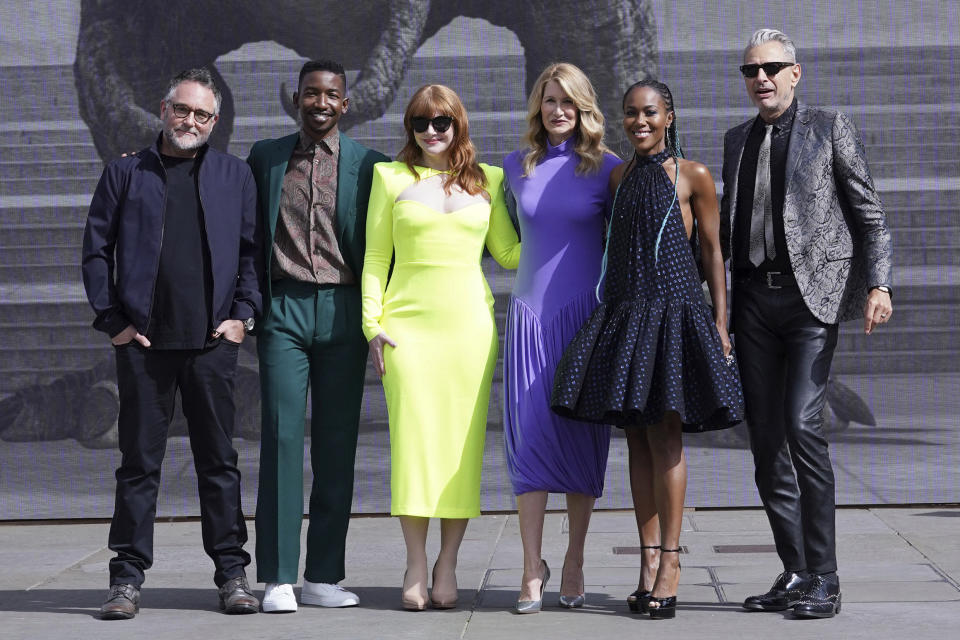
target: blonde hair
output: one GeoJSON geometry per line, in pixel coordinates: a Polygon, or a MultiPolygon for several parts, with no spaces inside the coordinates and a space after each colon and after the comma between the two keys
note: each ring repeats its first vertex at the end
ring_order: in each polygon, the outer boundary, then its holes
{"type": "Polygon", "coordinates": [[[487,184],[486,176],[476,161],[476,150],[469,137],[469,126],[466,111],[457,94],[447,86],[436,84],[430,84],[419,88],[411,98],[404,112],[403,123],[407,136],[406,144],[398,155],[398,159],[404,162],[419,182],[419,176],[414,167],[423,157],[423,151],[417,144],[410,119],[418,116],[432,118],[437,114],[449,116],[453,119],[454,136],[448,151],[450,173],[444,179],[444,190],[449,194],[451,186],[455,184],[471,195],[478,195],[487,184]]]}
{"type": "Polygon", "coordinates": [[[581,175],[596,172],[602,167],[604,153],[613,153],[603,142],[605,120],[600,110],[596,93],[587,76],[575,65],[561,62],[551,64],[540,74],[528,99],[527,130],[523,140],[529,150],[523,161],[523,176],[527,177],[533,173],[536,165],[546,156],[547,132],[542,120],[541,105],[547,84],[554,80],[573,101],[578,113],[575,135],[576,139],[574,150],[579,157],[576,173],[581,175]]]}

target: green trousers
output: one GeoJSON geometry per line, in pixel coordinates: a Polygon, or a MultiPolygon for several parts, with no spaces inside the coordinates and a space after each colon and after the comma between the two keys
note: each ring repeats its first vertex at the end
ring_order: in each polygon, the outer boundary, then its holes
{"type": "Polygon", "coordinates": [[[258,332],[258,344],[262,421],[260,466],[256,519],[256,547],[257,581],[297,584],[300,552],[300,534],[303,515],[304,433],[308,384],[311,391],[312,406],[310,458],[313,475],[309,504],[309,518],[304,578],[312,582],[337,583],[345,577],[345,545],[352,500],[356,446],[368,345],[362,333],[359,286],[319,286],[288,280],[274,281],[270,315],[258,332]]]}

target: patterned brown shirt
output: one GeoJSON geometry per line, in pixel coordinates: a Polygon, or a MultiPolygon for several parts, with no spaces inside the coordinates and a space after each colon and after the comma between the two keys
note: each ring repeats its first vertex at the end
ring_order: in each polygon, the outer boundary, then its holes
{"type": "Polygon", "coordinates": [[[299,141],[291,155],[284,178],[272,256],[271,273],[273,279],[287,278],[317,284],[355,284],[357,279],[343,258],[337,239],[336,204],[339,149],[339,133],[335,127],[321,142],[316,143],[301,129],[299,141]]]}

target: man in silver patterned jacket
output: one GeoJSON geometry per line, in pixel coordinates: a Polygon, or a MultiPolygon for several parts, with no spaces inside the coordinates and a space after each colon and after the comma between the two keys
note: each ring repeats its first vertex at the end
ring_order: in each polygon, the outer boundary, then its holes
{"type": "Polygon", "coordinates": [[[853,124],[843,113],[797,103],[794,93],[802,74],[793,42],[779,30],[761,29],[751,36],[740,70],[758,116],[729,130],[725,135],[720,230],[724,248],[729,251],[733,286],[731,331],[735,338],[758,488],[784,569],[768,593],[748,597],[743,605],[747,610],[782,611],[791,608],[796,617],[830,618],[840,611],[841,601],[835,550],[835,481],[822,426],[825,390],[838,334],[838,323],[863,315],[866,335],[891,317],[891,242],[880,200],[868,171],[863,145],[853,124]]]}

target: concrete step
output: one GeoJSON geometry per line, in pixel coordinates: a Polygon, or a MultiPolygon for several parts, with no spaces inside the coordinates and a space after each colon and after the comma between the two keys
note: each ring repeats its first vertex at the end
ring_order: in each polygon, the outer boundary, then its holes
{"type": "Polygon", "coordinates": [[[880,187],[880,192],[883,203],[891,215],[902,210],[930,209],[945,210],[960,210],[960,189],[942,189],[932,185],[928,188],[919,187],[914,190],[904,189],[892,189],[880,187]]]}
{"type": "Polygon", "coordinates": [[[0,157],[4,158],[0,165],[8,163],[39,162],[59,162],[68,163],[73,162],[94,161],[101,162],[93,143],[76,142],[69,144],[59,144],[6,145],[0,147],[0,157]]]}
{"type": "Polygon", "coordinates": [[[928,351],[940,349],[960,354],[960,332],[956,330],[956,325],[947,327],[927,327],[905,326],[898,314],[895,314],[896,319],[894,324],[881,327],[868,336],[863,333],[862,323],[858,322],[848,330],[842,331],[838,342],[837,351],[844,352],[850,351],[871,354],[894,351],[928,351]]]}
{"type": "Polygon", "coordinates": [[[68,176],[57,178],[33,179],[20,179],[0,180],[0,196],[25,196],[37,194],[93,194],[99,179],[99,175],[79,178],[68,176]]]}
{"type": "MultiPolygon", "coordinates": [[[[88,206],[56,206],[38,207],[0,206],[0,228],[9,225],[49,225],[53,224],[76,225],[84,225],[88,212],[88,206]]],[[[87,199],[91,198],[92,194],[87,199]]]]}
{"type": "Polygon", "coordinates": [[[843,352],[835,353],[831,369],[832,375],[886,374],[926,374],[951,373],[960,371],[960,351],[948,351],[937,349],[925,351],[889,351],[881,353],[843,352]]]}
{"type": "Polygon", "coordinates": [[[59,340],[49,344],[37,347],[9,349],[0,350],[0,377],[4,376],[9,372],[16,372],[20,370],[34,370],[48,368],[54,368],[64,371],[89,368],[108,355],[110,347],[107,341],[96,341],[84,344],[71,344],[59,340]]]}
{"type": "Polygon", "coordinates": [[[955,246],[939,246],[913,247],[894,247],[894,259],[898,265],[905,266],[940,265],[948,265],[955,266],[960,265],[960,250],[955,246]]]}
{"type": "Polygon", "coordinates": [[[31,263],[5,264],[0,264],[0,285],[7,284],[42,284],[54,282],[61,283],[80,283],[82,279],[80,268],[80,248],[76,247],[76,258],[71,262],[60,264],[31,263]]]}
{"type": "Polygon", "coordinates": [[[62,179],[66,176],[73,178],[99,178],[103,169],[103,162],[98,158],[84,160],[56,160],[44,161],[0,162],[0,181],[32,179],[62,179]]]}
{"type": "Polygon", "coordinates": [[[880,195],[887,212],[887,224],[892,229],[905,229],[927,227],[949,227],[955,224],[960,224],[960,210],[947,208],[941,209],[929,208],[912,209],[899,208],[892,210],[888,207],[885,194],[880,195]]]}
{"type": "MultiPolygon", "coordinates": [[[[858,75],[858,71],[869,68],[879,73],[898,73],[903,71],[904,60],[909,59],[917,63],[944,63],[955,59],[957,46],[912,46],[886,47],[798,49],[797,57],[804,66],[804,75],[807,67],[829,67],[841,75],[858,75]]],[[[673,68],[685,69],[692,65],[715,73],[730,68],[736,69],[742,63],[742,49],[686,51],[661,51],[658,59],[661,72],[666,72],[673,68]]]]}
{"type": "Polygon", "coordinates": [[[74,265],[74,270],[79,273],[81,256],[81,245],[77,242],[63,244],[22,246],[0,246],[0,262],[6,265],[74,265]]]}
{"type": "MultiPolygon", "coordinates": [[[[32,297],[23,303],[12,303],[6,302],[0,305],[0,326],[8,327],[41,325],[54,326],[66,326],[76,323],[89,327],[93,320],[94,316],[93,312],[85,298],[78,298],[68,301],[57,301],[39,302],[33,301],[32,297]]],[[[78,284],[77,291],[82,297],[82,290],[78,284]]]]}
{"type": "Polygon", "coordinates": [[[79,224],[15,225],[3,225],[3,245],[0,245],[0,262],[6,262],[7,251],[14,248],[26,248],[34,246],[65,246],[80,247],[82,243],[83,223],[79,224]]]}
{"type": "MultiPolygon", "coordinates": [[[[36,349],[43,348],[53,344],[70,345],[94,345],[105,342],[105,334],[94,330],[89,322],[79,321],[75,317],[69,320],[65,319],[59,322],[42,321],[34,319],[27,319],[22,323],[8,324],[0,321],[0,354],[4,354],[9,350],[36,349]]],[[[88,306],[83,317],[91,314],[88,306]]]]}
{"type": "MultiPolygon", "coordinates": [[[[924,330],[928,328],[934,328],[945,329],[956,332],[958,324],[957,314],[958,308],[957,304],[918,304],[900,303],[900,295],[901,289],[898,288],[895,294],[894,307],[894,314],[891,318],[894,327],[910,328],[914,330],[924,330]]],[[[861,325],[857,323],[858,330],[861,325]]],[[[886,327],[881,330],[886,331],[886,327]]]]}
{"type": "MultiPolygon", "coordinates": [[[[507,84],[494,81],[482,83],[491,89],[461,94],[461,99],[468,114],[478,111],[524,111],[526,107],[525,87],[514,80],[507,84]]],[[[264,87],[258,87],[257,93],[238,98],[235,93],[235,108],[237,115],[248,117],[277,117],[287,115],[281,104],[279,82],[272,84],[267,79],[268,85],[264,87]]],[[[385,112],[401,116],[407,103],[420,86],[404,84],[398,89],[393,101],[385,112]]]]}
{"type": "MultiPolygon", "coordinates": [[[[48,146],[87,144],[93,145],[92,138],[84,122],[78,119],[71,119],[59,128],[43,128],[41,123],[36,127],[12,128],[0,129],[0,148],[6,148],[18,146],[31,146],[35,145],[48,146]]],[[[18,122],[13,124],[20,125],[25,123],[18,122]]]]}
{"type": "Polygon", "coordinates": [[[939,246],[956,246],[960,251],[960,216],[956,215],[952,221],[955,226],[896,228],[892,229],[892,237],[895,254],[898,249],[905,248],[939,246]]]}

